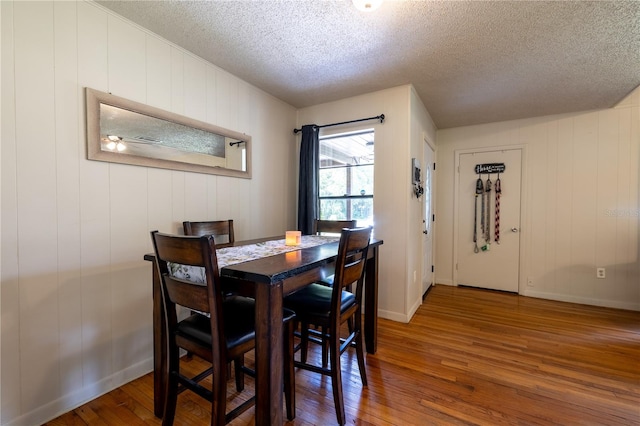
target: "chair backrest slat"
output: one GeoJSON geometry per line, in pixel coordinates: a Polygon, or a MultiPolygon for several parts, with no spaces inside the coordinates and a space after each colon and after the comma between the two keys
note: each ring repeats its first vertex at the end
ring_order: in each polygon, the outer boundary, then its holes
{"type": "Polygon", "coordinates": [[[233,219],[228,220],[208,221],[184,221],[183,226],[184,234],[196,236],[213,235],[215,239],[217,248],[229,246],[235,242],[233,219]]]}
{"type": "Polygon", "coordinates": [[[321,234],[325,233],[340,234],[343,228],[355,228],[357,221],[355,220],[314,220],[314,234],[321,234]]]}
{"type": "Polygon", "coordinates": [[[206,284],[198,284],[190,282],[186,280],[177,279],[172,277],[166,276],[165,279],[165,284],[171,301],[184,307],[206,313],[210,312],[208,300],[208,296],[206,284]]]}

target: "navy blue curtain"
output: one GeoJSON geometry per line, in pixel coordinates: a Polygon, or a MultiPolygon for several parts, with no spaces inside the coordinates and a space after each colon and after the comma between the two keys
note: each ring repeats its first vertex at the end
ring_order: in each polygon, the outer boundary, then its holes
{"type": "Polygon", "coordinates": [[[298,202],[298,229],[304,235],[312,234],[314,221],[317,217],[318,213],[318,185],[319,163],[319,128],[315,125],[306,125],[302,127],[302,135],[300,151],[299,181],[298,202]]]}

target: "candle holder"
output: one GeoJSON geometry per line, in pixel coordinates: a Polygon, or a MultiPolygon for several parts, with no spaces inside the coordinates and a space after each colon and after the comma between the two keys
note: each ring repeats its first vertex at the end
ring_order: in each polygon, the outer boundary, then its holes
{"type": "Polygon", "coordinates": [[[286,231],[285,236],[285,245],[288,246],[296,246],[300,245],[301,241],[301,231],[286,231]]]}

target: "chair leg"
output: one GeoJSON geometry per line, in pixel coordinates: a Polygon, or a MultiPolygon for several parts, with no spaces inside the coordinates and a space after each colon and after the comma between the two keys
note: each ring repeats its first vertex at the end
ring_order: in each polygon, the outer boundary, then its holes
{"type": "Polygon", "coordinates": [[[357,331],[358,335],[356,338],[356,352],[358,364],[361,380],[363,387],[367,387],[368,383],[367,382],[367,378],[365,365],[364,352],[364,341],[362,332],[357,331]]]}
{"type": "Polygon", "coordinates": [[[338,424],[343,426],[346,422],[346,419],[343,396],[341,376],[340,351],[340,334],[335,332],[331,334],[330,345],[330,350],[331,374],[334,402],[338,424]]]}
{"type": "Polygon", "coordinates": [[[301,362],[306,363],[307,361],[308,346],[309,338],[309,324],[301,322],[301,331],[300,329],[301,337],[301,341],[300,345],[301,351],[301,362]]]}
{"type": "Polygon", "coordinates": [[[166,381],[165,390],[164,412],[162,419],[162,426],[172,426],[174,421],[176,410],[178,392],[179,356],[177,347],[171,346],[168,350],[168,376],[166,381]]]}
{"type": "Polygon", "coordinates": [[[355,318],[353,316],[352,318],[355,322],[355,329],[357,334],[355,340],[355,346],[359,369],[360,371],[360,375],[363,387],[367,387],[367,381],[365,360],[364,355],[364,337],[362,331],[362,317],[360,313],[361,312],[357,312],[355,318]]]}
{"type": "Polygon", "coordinates": [[[283,350],[284,356],[284,388],[286,405],[287,419],[292,421],[295,417],[295,381],[294,358],[294,337],[293,339],[294,326],[293,321],[289,321],[285,326],[284,346],[283,350]]]}
{"type": "Polygon", "coordinates": [[[327,368],[328,366],[328,359],[329,345],[330,347],[329,340],[324,336],[327,336],[327,327],[323,326],[321,327],[322,339],[322,368],[327,368]]]}
{"type": "MultiPolygon", "coordinates": [[[[212,376],[212,390],[211,413],[211,426],[226,424],[226,402],[227,380],[227,374],[215,374],[215,371],[226,372],[226,365],[215,365],[215,362],[213,366],[214,373],[212,376]]],[[[235,363],[237,368],[238,363],[235,363]]]]}
{"type": "MultiPolygon", "coordinates": [[[[239,392],[243,391],[244,387],[244,373],[242,369],[244,365],[244,355],[240,356],[233,361],[235,369],[235,374],[236,390],[239,392]]],[[[231,365],[227,364],[227,371],[229,371],[231,365]]]]}

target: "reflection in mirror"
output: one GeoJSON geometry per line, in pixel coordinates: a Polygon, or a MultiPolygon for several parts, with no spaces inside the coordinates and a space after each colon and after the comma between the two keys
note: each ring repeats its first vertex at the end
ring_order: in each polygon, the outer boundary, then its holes
{"type": "Polygon", "coordinates": [[[250,178],[250,136],[222,128],[112,95],[86,88],[87,105],[88,159],[96,160],[231,176],[250,178]]]}

